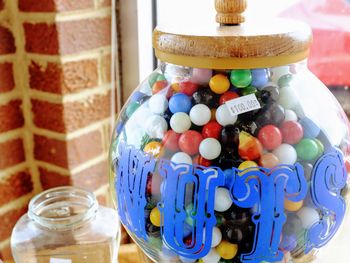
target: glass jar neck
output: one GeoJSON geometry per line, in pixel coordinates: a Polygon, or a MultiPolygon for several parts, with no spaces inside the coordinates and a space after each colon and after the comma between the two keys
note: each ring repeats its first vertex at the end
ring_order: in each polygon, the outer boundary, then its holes
{"type": "Polygon", "coordinates": [[[59,187],[43,192],[32,199],[29,205],[29,210],[28,214],[31,219],[38,224],[43,227],[54,230],[67,230],[79,227],[92,219],[97,212],[98,207],[98,203],[93,193],[79,188],[71,187],[59,187]]]}

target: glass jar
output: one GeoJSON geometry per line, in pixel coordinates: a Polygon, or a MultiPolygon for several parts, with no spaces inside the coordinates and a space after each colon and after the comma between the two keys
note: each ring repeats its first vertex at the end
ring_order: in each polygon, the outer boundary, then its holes
{"type": "Polygon", "coordinates": [[[154,33],[154,45],[157,57],[162,61],[160,67],[137,88],[125,105],[117,121],[110,154],[111,168],[111,185],[114,190],[115,203],[122,222],[131,236],[150,259],[156,262],[201,262],[205,263],[236,262],[311,262],[317,258],[317,251],[331,241],[345,220],[349,190],[350,161],[349,123],[342,108],[326,87],[308,70],[306,60],[311,41],[311,32],[304,24],[282,20],[278,20],[262,26],[248,23],[237,26],[204,26],[200,24],[195,27],[175,26],[157,28],[154,33]]]}
{"type": "Polygon", "coordinates": [[[99,206],[95,197],[92,193],[82,189],[71,187],[59,187],[43,192],[32,199],[29,205],[29,211],[17,223],[12,233],[11,244],[13,255],[16,263],[94,263],[98,262],[105,263],[112,263],[117,262],[117,257],[119,242],[119,233],[118,216],[114,210],[99,206]]]}

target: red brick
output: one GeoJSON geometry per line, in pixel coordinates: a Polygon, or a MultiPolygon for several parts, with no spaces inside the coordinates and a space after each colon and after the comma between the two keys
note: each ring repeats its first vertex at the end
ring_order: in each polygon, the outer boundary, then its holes
{"type": "Polygon", "coordinates": [[[68,11],[84,9],[90,8],[94,7],[94,3],[93,0],[39,0],[19,0],[19,8],[21,11],[28,12],[45,12],[64,11],[68,11]]]}
{"type": "Polygon", "coordinates": [[[4,0],[0,0],[0,10],[3,10],[4,8],[4,0]]]}
{"type": "Polygon", "coordinates": [[[0,55],[7,54],[11,54],[16,52],[15,41],[13,36],[11,32],[8,28],[1,26],[0,27],[0,55]]]}
{"type": "Polygon", "coordinates": [[[0,143],[0,169],[4,169],[21,163],[25,161],[25,154],[22,139],[17,139],[9,141],[2,143],[0,143]]]}
{"type": "Polygon", "coordinates": [[[24,120],[21,108],[22,102],[19,100],[13,100],[8,103],[8,104],[0,106],[0,134],[1,132],[5,132],[18,128],[23,127],[24,123],[24,120]]]}
{"type": "Polygon", "coordinates": [[[102,0],[101,5],[101,6],[106,7],[110,7],[112,4],[112,0],[102,0]]]}
{"type": "Polygon", "coordinates": [[[22,171],[17,173],[10,175],[8,177],[0,179],[0,205],[3,205],[9,202],[22,196],[30,193],[33,189],[33,183],[30,175],[28,171],[22,171]]]}
{"type": "Polygon", "coordinates": [[[111,45],[111,19],[109,18],[102,18],[90,19],[75,21],[60,22],[56,24],[50,24],[40,23],[34,24],[28,23],[24,23],[25,34],[26,38],[26,51],[31,53],[48,54],[71,54],[111,45]]]}
{"type": "Polygon", "coordinates": [[[111,58],[112,60],[111,55],[105,55],[107,56],[103,56],[101,60],[101,65],[102,79],[103,83],[107,83],[107,84],[111,82],[111,65],[112,63],[111,58]]]}
{"type": "Polygon", "coordinates": [[[14,210],[12,210],[2,215],[0,215],[0,242],[5,240],[11,236],[11,234],[12,230],[16,223],[20,218],[21,216],[27,212],[27,206],[14,210]]]}
{"type": "Polygon", "coordinates": [[[43,168],[39,168],[40,174],[40,178],[43,189],[48,189],[59,186],[64,186],[71,185],[81,187],[93,191],[104,185],[108,184],[108,165],[107,160],[98,164],[88,168],[78,173],[70,175],[72,176],[63,175],[59,173],[53,172],[43,168]]]}
{"type": "Polygon", "coordinates": [[[64,104],[56,104],[44,101],[36,100],[32,100],[32,109],[34,117],[34,122],[37,127],[46,129],[62,133],[71,132],[87,126],[97,121],[110,117],[111,103],[110,91],[106,95],[102,94],[94,95],[82,102],[68,102],[64,104]]]}
{"type": "Polygon", "coordinates": [[[103,153],[101,132],[97,131],[93,131],[93,132],[86,134],[74,139],[66,141],[63,141],[42,136],[36,135],[34,137],[34,154],[36,159],[42,161],[56,165],[68,169],[72,169],[83,163],[96,157],[103,153]]]}
{"type": "Polygon", "coordinates": [[[2,92],[6,92],[11,91],[14,87],[15,86],[14,82],[13,71],[13,67],[12,63],[11,63],[5,62],[7,63],[1,63],[0,66],[0,93],[2,92]]]}
{"type": "Polygon", "coordinates": [[[97,62],[94,58],[90,60],[84,60],[76,62],[71,62],[63,64],[49,63],[45,66],[43,66],[33,61],[29,67],[30,79],[30,84],[31,88],[47,92],[59,94],[75,93],[88,88],[96,87],[98,84],[98,69],[97,62]]]}

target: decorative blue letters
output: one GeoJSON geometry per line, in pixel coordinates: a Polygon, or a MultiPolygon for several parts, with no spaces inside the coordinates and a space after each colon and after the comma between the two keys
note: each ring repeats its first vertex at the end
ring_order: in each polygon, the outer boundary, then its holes
{"type": "Polygon", "coordinates": [[[147,236],[145,228],[145,215],[144,210],[147,203],[146,196],[146,187],[148,174],[153,172],[155,168],[155,161],[153,157],[142,152],[131,146],[127,146],[123,143],[120,143],[118,148],[120,157],[116,165],[117,177],[116,175],[115,185],[118,197],[118,211],[122,223],[139,238],[147,240],[147,236]]]}
{"type": "Polygon", "coordinates": [[[235,180],[231,192],[234,202],[237,206],[245,208],[252,208],[257,206],[257,210],[252,219],[256,226],[255,235],[255,240],[253,246],[253,250],[248,254],[241,254],[241,262],[259,263],[263,261],[275,262],[283,259],[283,252],[278,250],[283,225],[286,221],[286,217],[284,213],[284,200],[287,199],[296,202],[303,200],[307,193],[307,183],[304,175],[302,166],[298,164],[295,166],[280,166],[271,170],[262,168],[257,172],[257,168],[252,168],[242,171],[234,168],[235,180]]]}
{"type": "Polygon", "coordinates": [[[321,210],[321,220],[309,229],[306,235],[307,242],[305,252],[308,253],[314,248],[319,248],[327,244],[335,234],[339,228],[344,218],[346,206],[345,202],[340,193],[343,188],[345,187],[347,179],[347,174],[342,153],[337,149],[333,149],[335,150],[322,156],[315,165],[313,170],[311,190],[313,201],[317,208],[321,210]]]}

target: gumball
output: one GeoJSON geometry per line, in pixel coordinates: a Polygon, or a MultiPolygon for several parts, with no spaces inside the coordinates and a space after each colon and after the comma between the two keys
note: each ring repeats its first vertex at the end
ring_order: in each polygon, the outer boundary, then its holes
{"type": "Polygon", "coordinates": [[[193,94],[192,98],[193,104],[204,104],[211,108],[217,108],[219,104],[219,97],[209,89],[206,89],[202,88],[193,94]]]}
{"type": "Polygon", "coordinates": [[[313,165],[311,163],[305,162],[301,162],[301,164],[303,167],[304,171],[304,175],[307,181],[309,182],[311,180],[313,169],[313,165]]]}
{"type": "Polygon", "coordinates": [[[255,135],[258,128],[257,124],[253,121],[245,120],[241,120],[241,121],[235,124],[235,125],[240,131],[244,131],[251,134],[251,135],[255,135]]]}
{"type": "Polygon", "coordinates": [[[289,86],[286,86],[280,89],[280,93],[279,104],[283,106],[284,108],[288,109],[292,109],[296,106],[297,106],[299,102],[299,98],[297,93],[295,89],[294,88],[289,86]]]}
{"type": "Polygon", "coordinates": [[[177,133],[182,133],[190,129],[191,126],[191,122],[190,118],[187,114],[182,112],[178,112],[173,115],[170,120],[170,125],[173,130],[177,133]]]}
{"type": "Polygon", "coordinates": [[[228,91],[221,95],[219,102],[220,104],[221,105],[227,102],[228,101],[235,99],[239,97],[240,97],[236,92],[230,91],[228,91]]]}
{"type": "Polygon", "coordinates": [[[150,220],[147,220],[146,222],[146,226],[145,228],[148,236],[151,237],[156,238],[160,237],[160,227],[158,227],[152,224],[150,220]]]}
{"type": "Polygon", "coordinates": [[[273,154],[280,160],[280,164],[294,165],[296,163],[297,159],[297,153],[293,146],[292,146],[288,144],[283,144],[281,145],[273,151],[273,154]]]}
{"type": "Polygon", "coordinates": [[[287,199],[285,199],[284,206],[286,210],[291,212],[295,212],[301,209],[304,203],[303,201],[295,202],[291,201],[287,199]]]}
{"type": "Polygon", "coordinates": [[[214,248],[212,247],[217,247],[220,243],[222,240],[222,234],[219,228],[215,227],[214,226],[212,233],[212,242],[211,247],[214,248]]]}
{"type": "Polygon", "coordinates": [[[303,228],[307,230],[311,228],[315,223],[319,222],[320,218],[320,216],[318,212],[313,208],[309,207],[303,207],[298,211],[297,216],[300,218],[303,228]]]}
{"type": "Polygon", "coordinates": [[[179,150],[179,144],[178,146],[179,139],[181,134],[179,134],[172,130],[168,130],[164,136],[162,140],[162,142],[165,148],[175,152],[179,150]]]}
{"type": "Polygon", "coordinates": [[[299,158],[302,160],[307,161],[311,161],[315,159],[319,156],[319,149],[318,145],[314,140],[310,139],[303,139],[296,145],[296,149],[298,157],[299,158]]]}
{"type": "Polygon", "coordinates": [[[263,144],[264,148],[268,150],[273,150],[280,146],[282,143],[282,134],[281,132],[276,126],[272,125],[267,125],[260,129],[258,136],[259,141],[263,144]]]}
{"type": "Polygon", "coordinates": [[[216,251],[215,249],[211,249],[209,253],[204,257],[201,259],[203,263],[218,263],[221,257],[216,251]]]}
{"type": "Polygon", "coordinates": [[[243,233],[239,226],[232,224],[229,223],[222,227],[223,231],[223,238],[227,241],[231,243],[240,243],[243,239],[243,233]]]}
{"type": "Polygon", "coordinates": [[[262,145],[258,139],[249,134],[245,132],[241,132],[239,136],[239,154],[242,159],[247,160],[254,160],[259,159],[262,154],[263,149],[262,145]]]}
{"type": "Polygon", "coordinates": [[[198,89],[199,88],[197,84],[194,83],[189,81],[184,81],[186,82],[180,82],[179,85],[179,92],[180,92],[187,95],[188,96],[192,96],[198,89]]]}
{"type": "Polygon", "coordinates": [[[259,161],[259,165],[266,168],[270,168],[270,169],[275,167],[279,165],[280,163],[280,161],[277,156],[276,156],[272,153],[266,153],[261,156],[259,161]]]}
{"type": "Polygon", "coordinates": [[[199,155],[198,155],[194,157],[193,160],[193,164],[197,164],[201,166],[207,167],[211,166],[211,161],[206,159],[199,155]]]}
{"type": "Polygon", "coordinates": [[[237,168],[242,171],[243,170],[250,168],[256,167],[257,169],[255,170],[258,170],[258,164],[256,162],[252,161],[246,161],[242,163],[241,163],[239,167],[237,168]]]}
{"type": "Polygon", "coordinates": [[[265,87],[260,91],[258,96],[260,97],[263,103],[272,103],[278,101],[280,93],[278,88],[274,86],[268,86],[266,87],[265,87]]]}
{"type": "Polygon", "coordinates": [[[198,104],[194,106],[193,106],[191,110],[190,111],[190,118],[192,122],[193,123],[198,126],[202,126],[206,124],[210,121],[211,117],[211,112],[208,106],[207,106],[203,104],[198,104]]]}
{"type": "Polygon", "coordinates": [[[165,89],[168,85],[168,81],[166,80],[163,80],[155,82],[153,86],[152,87],[152,94],[156,94],[160,92],[165,89]]]}
{"type": "Polygon", "coordinates": [[[191,109],[192,105],[190,97],[182,93],[177,93],[170,98],[169,103],[169,107],[170,111],[174,114],[180,112],[189,113],[191,109]]]}
{"type": "Polygon", "coordinates": [[[211,69],[208,69],[194,68],[192,72],[192,76],[191,81],[194,83],[201,85],[207,85],[209,82],[212,76],[213,72],[211,69]]]}
{"type": "Polygon", "coordinates": [[[229,90],[230,86],[230,82],[226,76],[221,74],[217,74],[210,79],[209,86],[212,91],[217,94],[222,94],[229,90]]]}
{"type": "Polygon", "coordinates": [[[195,259],[187,258],[180,256],[179,257],[180,261],[183,263],[194,263],[198,260],[195,259]]]}
{"type": "Polygon", "coordinates": [[[290,74],[290,70],[289,66],[282,66],[280,67],[276,67],[271,69],[271,78],[273,82],[277,84],[279,79],[283,76],[286,75],[290,74]]]}
{"type": "Polygon", "coordinates": [[[319,156],[320,156],[324,153],[325,149],[325,147],[321,141],[317,139],[314,139],[314,140],[316,143],[318,147],[319,151],[319,156]]]}
{"type": "Polygon", "coordinates": [[[258,90],[254,87],[253,86],[249,86],[245,88],[243,88],[239,91],[242,91],[240,92],[242,96],[244,96],[257,93],[258,90]]]}
{"type": "Polygon", "coordinates": [[[190,155],[194,155],[198,153],[199,151],[199,146],[203,139],[202,135],[198,132],[191,130],[185,132],[180,136],[179,141],[178,143],[181,150],[182,151],[190,155]]]}
{"type": "Polygon", "coordinates": [[[226,241],[222,241],[217,247],[216,250],[221,257],[228,260],[234,258],[236,255],[238,251],[238,247],[236,244],[232,244],[226,241]]]}
{"type": "Polygon", "coordinates": [[[187,154],[183,152],[177,152],[179,153],[175,153],[172,157],[171,160],[173,163],[180,164],[188,164],[192,165],[192,158],[187,154]]]}
{"type": "Polygon", "coordinates": [[[221,145],[219,141],[213,138],[206,138],[200,143],[199,150],[200,153],[205,159],[210,160],[216,159],[220,155],[221,151],[221,145]]]}
{"type": "Polygon", "coordinates": [[[260,88],[265,87],[269,80],[269,77],[268,70],[266,69],[253,69],[251,72],[252,77],[252,81],[251,85],[257,88],[260,88]]]}
{"type": "Polygon", "coordinates": [[[286,111],[285,109],[285,118],[284,122],[291,121],[296,121],[294,122],[298,121],[298,117],[294,111],[292,110],[287,109],[286,111]]]}
{"type": "Polygon", "coordinates": [[[130,118],[140,106],[141,105],[135,102],[130,102],[132,103],[129,103],[126,109],[126,114],[128,118],[130,118]]]}
{"type": "Polygon", "coordinates": [[[231,82],[235,87],[240,88],[245,88],[249,86],[252,82],[252,74],[250,70],[232,70],[230,78],[231,82]]]}
{"type": "Polygon", "coordinates": [[[297,237],[294,233],[289,235],[284,235],[281,243],[280,244],[279,248],[285,251],[290,251],[294,250],[297,246],[297,237]]]}
{"type": "Polygon", "coordinates": [[[161,220],[161,215],[159,210],[158,207],[154,207],[156,208],[153,208],[150,214],[150,220],[153,225],[157,227],[160,227],[162,225],[161,220]]]}
{"type": "Polygon", "coordinates": [[[222,188],[220,187],[216,189],[215,195],[215,199],[214,210],[218,212],[224,212],[228,210],[231,206],[233,203],[230,192],[225,188],[222,188]]]}
{"type": "Polygon", "coordinates": [[[168,101],[165,95],[161,94],[154,94],[149,100],[149,107],[152,112],[156,114],[162,114],[167,110],[168,106],[168,101]]]}
{"type": "Polygon", "coordinates": [[[233,125],[228,125],[224,127],[221,132],[221,141],[225,149],[235,150],[239,144],[239,139],[240,129],[233,125]]]}
{"type": "Polygon", "coordinates": [[[283,228],[284,228],[284,232],[289,235],[290,234],[297,233],[299,234],[302,230],[302,224],[300,218],[294,213],[289,213],[287,219],[287,220],[283,228]]]}
{"type": "Polygon", "coordinates": [[[146,120],[145,126],[145,130],[148,135],[152,138],[156,138],[161,139],[163,138],[165,133],[168,129],[168,125],[166,121],[163,117],[157,115],[153,115],[146,120]]]}
{"type": "Polygon", "coordinates": [[[226,126],[231,124],[235,124],[235,123],[237,120],[238,116],[236,115],[232,115],[228,108],[226,104],[223,104],[217,109],[216,114],[216,119],[219,124],[223,126],[226,126]]]}
{"type": "Polygon", "coordinates": [[[288,74],[283,76],[278,80],[278,84],[280,88],[282,88],[286,86],[289,86],[291,81],[293,80],[293,76],[292,74],[288,74]]]}
{"type": "Polygon", "coordinates": [[[306,117],[300,119],[300,123],[303,127],[304,131],[304,137],[309,138],[316,138],[320,134],[321,130],[317,124],[316,124],[310,119],[306,117]]]}
{"type": "Polygon", "coordinates": [[[145,153],[148,153],[152,155],[156,158],[158,158],[160,156],[162,149],[162,143],[155,141],[153,141],[149,143],[143,149],[145,153]]]}
{"type": "Polygon", "coordinates": [[[296,144],[300,142],[304,135],[304,133],[302,125],[295,121],[286,121],[288,122],[284,122],[281,126],[281,130],[283,137],[283,142],[287,143],[288,144],[296,144]]]}
{"type": "Polygon", "coordinates": [[[284,121],[285,117],[285,110],[281,105],[275,104],[270,108],[270,124],[273,124],[278,125],[284,121]]]}
{"type": "Polygon", "coordinates": [[[151,87],[158,81],[166,80],[164,75],[160,73],[156,72],[152,73],[148,79],[149,86],[151,87]]]}
{"type": "Polygon", "coordinates": [[[210,138],[219,139],[221,134],[222,128],[223,128],[220,124],[215,121],[211,121],[203,127],[202,131],[202,135],[204,139],[206,138],[210,138]]]}

